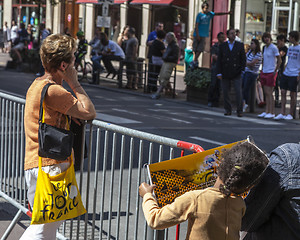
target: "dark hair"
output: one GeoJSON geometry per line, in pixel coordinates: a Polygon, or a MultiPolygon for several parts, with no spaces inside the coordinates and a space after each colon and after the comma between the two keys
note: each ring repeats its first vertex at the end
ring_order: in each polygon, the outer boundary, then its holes
{"type": "Polygon", "coordinates": [[[107,45],[109,41],[107,36],[106,33],[102,32],[100,32],[100,40],[102,45],[106,46],[107,45]]]}
{"type": "Polygon", "coordinates": [[[236,33],[240,33],[240,30],[238,29],[235,30],[236,33]]]}
{"type": "Polygon", "coordinates": [[[129,30],[130,26],[128,25],[125,25],[123,28],[122,33],[123,35],[125,31],[128,27],[129,30]]]}
{"type": "Polygon", "coordinates": [[[263,43],[265,43],[265,39],[264,41],[265,38],[270,38],[271,42],[272,41],[271,34],[268,32],[264,32],[262,38],[263,43]]]}
{"type": "Polygon", "coordinates": [[[240,194],[246,191],[257,183],[265,170],[269,162],[269,160],[265,153],[261,150],[254,144],[247,141],[247,142],[238,143],[228,150],[224,150],[222,154],[220,164],[217,170],[218,175],[224,184],[221,184],[219,189],[224,195],[228,196],[232,193],[236,194],[240,194]]]}
{"type": "Polygon", "coordinates": [[[221,35],[225,35],[224,34],[223,32],[219,32],[217,35],[217,37],[218,39],[221,35]]]}
{"type": "Polygon", "coordinates": [[[289,31],[289,36],[294,38],[297,43],[299,40],[299,32],[297,31],[291,31],[290,33],[289,31]]]}
{"type": "Polygon", "coordinates": [[[228,29],[226,33],[228,37],[230,31],[233,31],[231,30],[235,31],[235,29],[233,28],[229,28],[231,29],[228,29]]]}
{"type": "Polygon", "coordinates": [[[252,39],[251,42],[254,42],[256,46],[255,51],[254,49],[255,54],[259,52],[261,52],[260,44],[258,40],[256,39],[252,39]]]}
{"type": "Polygon", "coordinates": [[[134,27],[130,27],[129,26],[128,33],[135,34],[135,32],[136,32],[134,27]]]}
{"type": "Polygon", "coordinates": [[[166,32],[162,30],[158,30],[157,33],[157,38],[162,39],[164,39],[166,35],[166,32]]]}
{"type": "Polygon", "coordinates": [[[203,2],[205,3],[202,3],[201,8],[203,9],[205,6],[209,7],[209,4],[207,2],[203,2]]]}
{"type": "Polygon", "coordinates": [[[276,39],[279,40],[286,42],[287,42],[287,39],[285,35],[281,34],[279,35],[278,35],[276,39]]]}

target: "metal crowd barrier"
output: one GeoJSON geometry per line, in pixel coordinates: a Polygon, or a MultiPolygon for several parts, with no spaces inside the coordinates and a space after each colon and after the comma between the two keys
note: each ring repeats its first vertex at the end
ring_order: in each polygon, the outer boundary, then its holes
{"type": "MultiPolygon", "coordinates": [[[[57,238],[62,239],[120,239],[124,240],[131,239],[138,240],[142,239],[147,240],[174,239],[175,229],[163,231],[154,231],[147,227],[142,211],[140,198],[138,192],[138,187],[142,181],[147,181],[147,175],[143,170],[143,165],[182,156],[183,149],[190,153],[203,151],[202,146],[143,132],[96,120],[86,124],[83,129],[82,148],[80,163],[80,171],[76,175],[83,202],[86,207],[87,213],[81,217],[65,221],[58,231],[57,238]],[[84,148],[89,152],[84,160],[84,148]]],[[[24,108],[25,100],[0,92],[0,102],[1,124],[0,128],[1,136],[0,169],[0,196],[7,200],[19,210],[16,216],[1,239],[6,239],[23,213],[30,217],[31,213],[27,208],[27,200],[23,166],[25,150],[24,129],[24,108]]]]}

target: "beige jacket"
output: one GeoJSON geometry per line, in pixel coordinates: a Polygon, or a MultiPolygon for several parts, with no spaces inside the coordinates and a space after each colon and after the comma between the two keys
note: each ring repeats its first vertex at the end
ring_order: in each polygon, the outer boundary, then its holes
{"type": "Polygon", "coordinates": [[[188,220],[188,227],[186,239],[217,240],[239,240],[239,233],[241,226],[241,221],[246,209],[244,201],[241,197],[235,196],[226,197],[216,188],[205,188],[207,189],[191,191],[175,199],[173,203],[160,208],[151,193],[145,194],[143,200],[143,209],[146,220],[150,227],[156,229],[162,229],[167,228],[188,220]]]}

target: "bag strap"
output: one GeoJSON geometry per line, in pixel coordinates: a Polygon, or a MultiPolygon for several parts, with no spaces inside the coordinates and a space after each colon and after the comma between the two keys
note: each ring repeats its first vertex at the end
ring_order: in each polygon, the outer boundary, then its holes
{"type": "Polygon", "coordinates": [[[39,122],[44,122],[44,120],[43,115],[44,117],[43,103],[45,95],[50,85],[53,85],[53,83],[47,83],[43,88],[41,93],[40,106],[39,122]]]}
{"type": "MultiPolygon", "coordinates": [[[[50,85],[53,85],[53,83],[47,83],[43,88],[41,94],[40,105],[39,122],[44,122],[44,108],[43,110],[44,98],[46,93],[50,85]]],[[[39,156],[39,167],[41,170],[42,166],[42,157],[39,156]]],[[[70,126],[68,117],[66,115],[66,119],[68,128],[69,131],[70,126]]],[[[73,162],[73,155],[71,152],[71,157],[70,161],[73,162]]]]}
{"type": "MultiPolygon", "coordinates": [[[[39,122],[45,123],[44,122],[44,98],[47,91],[50,85],[53,85],[53,83],[47,83],[43,88],[41,94],[40,105],[39,122]]],[[[65,115],[66,117],[67,126],[67,130],[71,130],[70,129],[69,119],[67,115],[65,115]]]]}

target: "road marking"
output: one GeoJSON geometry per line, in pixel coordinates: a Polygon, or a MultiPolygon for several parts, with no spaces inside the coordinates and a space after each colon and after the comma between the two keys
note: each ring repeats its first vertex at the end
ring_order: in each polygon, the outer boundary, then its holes
{"type": "Polygon", "coordinates": [[[133,124],[142,123],[139,121],[137,121],[130,119],[114,116],[102,113],[97,113],[97,114],[96,118],[103,121],[111,122],[117,124],[133,124]]]}
{"type": "Polygon", "coordinates": [[[118,100],[114,99],[113,99],[101,96],[95,96],[92,98],[105,99],[107,101],[112,101],[116,102],[118,100]]]}
{"type": "MultiPolygon", "coordinates": [[[[192,124],[191,122],[180,119],[175,118],[171,118],[163,116],[152,115],[150,116],[154,118],[166,120],[169,119],[176,122],[187,124],[192,124]]],[[[124,109],[112,108],[112,110],[120,112],[124,112],[129,114],[141,116],[146,117],[150,117],[147,115],[136,112],[129,111],[124,109]]]]}
{"type": "Polygon", "coordinates": [[[223,145],[227,145],[227,143],[224,143],[216,141],[210,140],[208,139],[195,136],[191,136],[193,137],[189,137],[189,138],[202,141],[218,145],[223,146],[223,145]]]}
{"type": "Polygon", "coordinates": [[[282,123],[274,121],[269,121],[265,119],[252,118],[248,117],[240,117],[242,118],[235,116],[224,116],[224,114],[219,112],[215,112],[207,110],[189,110],[189,111],[198,113],[210,115],[222,117],[237,120],[237,119],[239,120],[249,122],[266,125],[284,125],[284,123],[282,123]]]}

